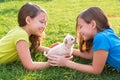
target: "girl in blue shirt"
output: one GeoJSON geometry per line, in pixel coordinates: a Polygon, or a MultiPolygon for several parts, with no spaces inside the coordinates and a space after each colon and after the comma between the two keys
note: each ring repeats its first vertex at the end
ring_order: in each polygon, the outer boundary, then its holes
{"type": "Polygon", "coordinates": [[[63,56],[58,56],[54,55],[49,57],[49,61],[51,66],[62,66],[78,70],[78,71],[91,73],[95,74],[99,74],[103,71],[105,64],[108,64],[113,67],[119,70],[120,70],[120,39],[114,32],[110,27],[108,20],[104,13],[100,8],[96,7],[92,7],[80,13],[77,18],[76,29],[77,37],[79,45],[79,49],[81,50],[74,49],[73,54],[74,55],[79,56],[83,58],[90,59],[92,59],[92,64],[90,65],[83,64],[77,63],[73,61],[70,60],[70,59],[63,56]]]}

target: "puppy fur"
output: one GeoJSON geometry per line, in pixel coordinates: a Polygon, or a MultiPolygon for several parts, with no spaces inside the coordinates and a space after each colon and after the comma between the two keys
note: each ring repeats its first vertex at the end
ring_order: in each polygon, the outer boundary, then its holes
{"type": "Polygon", "coordinates": [[[55,55],[62,55],[60,56],[65,55],[71,56],[72,55],[74,43],[76,42],[76,38],[75,38],[71,35],[68,34],[68,36],[67,34],[63,41],[63,43],[61,43],[58,45],[50,49],[46,55],[47,57],[54,54],[55,55]]]}

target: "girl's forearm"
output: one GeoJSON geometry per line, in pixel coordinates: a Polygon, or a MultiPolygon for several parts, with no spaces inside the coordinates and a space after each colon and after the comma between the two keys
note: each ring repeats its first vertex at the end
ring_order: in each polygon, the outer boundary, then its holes
{"type": "Polygon", "coordinates": [[[50,67],[49,63],[47,62],[32,62],[34,63],[30,64],[27,66],[25,68],[32,71],[33,70],[39,70],[50,67]]]}
{"type": "Polygon", "coordinates": [[[47,62],[34,62],[33,65],[34,65],[34,69],[42,69],[50,67],[49,63],[47,62]]]}
{"type": "Polygon", "coordinates": [[[76,49],[73,50],[73,55],[81,57],[87,59],[92,59],[93,54],[91,53],[93,52],[87,53],[89,52],[80,52],[80,50],[76,49]]]}
{"type": "Polygon", "coordinates": [[[44,52],[44,51],[48,52],[50,48],[49,47],[39,46],[38,49],[39,52],[44,52]]]}
{"type": "Polygon", "coordinates": [[[100,74],[101,72],[96,71],[93,67],[92,65],[87,65],[76,63],[72,61],[67,61],[65,67],[66,67],[77,70],[83,72],[85,72],[95,74],[100,74]]]}

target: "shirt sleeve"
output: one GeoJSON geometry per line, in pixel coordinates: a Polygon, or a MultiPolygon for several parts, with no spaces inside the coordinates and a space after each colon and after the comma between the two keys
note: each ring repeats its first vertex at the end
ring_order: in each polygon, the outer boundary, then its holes
{"type": "Polygon", "coordinates": [[[101,34],[98,33],[94,38],[93,43],[93,50],[95,51],[99,50],[103,50],[108,51],[110,47],[110,45],[109,41],[105,35],[101,34]]]}
{"type": "Polygon", "coordinates": [[[29,42],[28,35],[22,32],[23,33],[17,33],[15,37],[14,38],[14,44],[16,45],[17,42],[21,40],[25,40],[28,44],[29,42]]]}

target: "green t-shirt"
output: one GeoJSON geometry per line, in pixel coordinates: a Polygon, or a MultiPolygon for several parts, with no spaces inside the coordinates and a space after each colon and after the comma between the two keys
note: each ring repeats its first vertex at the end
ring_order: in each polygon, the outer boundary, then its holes
{"type": "Polygon", "coordinates": [[[1,39],[0,40],[0,64],[13,62],[14,61],[18,59],[19,59],[18,54],[16,48],[16,43],[21,40],[25,40],[29,45],[29,37],[25,30],[20,27],[15,27],[15,28],[9,31],[6,36],[5,36],[1,39]]]}

